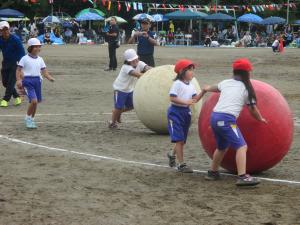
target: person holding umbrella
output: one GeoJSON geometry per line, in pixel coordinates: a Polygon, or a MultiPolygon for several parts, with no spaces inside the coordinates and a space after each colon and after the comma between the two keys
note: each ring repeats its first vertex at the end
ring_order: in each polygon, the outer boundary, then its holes
{"type": "Polygon", "coordinates": [[[128,42],[129,43],[134,43],[136,39],[138,43],[137,48],[137,52],[140,60],[144,62],[148,65],[152,67],[155,67],[154,54],[154,46],[158,45],[158,44],[155,38],[155,33],[151,31],[150,32],[151,23],[150,19],[146,17],[144,18],[143,18],[141,22],[141,26],[142,30],[140,31],[133,31],[131,37],[128,42]]]}
{"type": "Polygon", "coordinates": [[[115,17],[112,17],[110,21],[110,25],[109,30],[106,34],[107,42],[108,42],[109,58],[109,67],[106,69],[104,70],[107,71],[116,70],[117,66],[116,50],[119,46],[118,42],[119,36],[119,29],[117,25],[117,21],[115,17]]]}
{"type": "Polygon", "coordinates": [[[9,23],[3,20],[0,24],[0,49],[2,52],[3,58],[1,72],[3,86],[6,88],[4,96],[0,103],[0,107],[8,107],[8,103],[13,95],[15,99],[15,104],[16,106],[21,104],[21,99],[15,88],[16,80],[16,76],[17,62],[25,55],[25,51],[21,41],[16,35],[11,34],[9,30],[10,28],[9,23]]]}

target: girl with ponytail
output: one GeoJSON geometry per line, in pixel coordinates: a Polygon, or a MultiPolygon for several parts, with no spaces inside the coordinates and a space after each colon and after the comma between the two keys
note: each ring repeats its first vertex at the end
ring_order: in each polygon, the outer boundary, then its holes
{"type": "Polygon", "coordinates": [[[212,113],[210,122],[217,144],[217,148],[213,155],[213,159],[210,170],[208,172],[206,178],[208,180],[217,180],[220,178],[219,167],[229,147],[236,150],[236,160],[238,175],[238,179],[235,185],[242,186],[251,186],[259,184],[259,180],[246,174],[246,159],[247,145],[240,130],[237,125],[236,121],[244,105],[247,104],[251,115],[257,120],[261,122],[267,123],[260,113],[256,105],[257,101],[256,95],[250,79],[250,73],[252,70],[252,65],[248,59],[243,58],[233,62],[233,78],[225,80],[214,86],[205,86],[203,90],[205,92],[220,92],[220,97],[212,113]]]}

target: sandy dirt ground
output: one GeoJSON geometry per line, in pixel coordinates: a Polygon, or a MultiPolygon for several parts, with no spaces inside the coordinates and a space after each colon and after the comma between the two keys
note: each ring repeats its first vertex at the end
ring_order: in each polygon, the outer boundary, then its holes
{"type": "MultiPolygon", "coordinates": [[[[39,129],[32,131],[26,130],[23,119],[26,111],[27,103],[19,107],[11,106],[0,111],[0,225],[54,224],[69,225],[149,225],[157,224],[172,225],[197,225],[204,224],[235,225],[256,224],[291,225],[300,224],[300,185],[288,184],[264,181],[259,187],[243,189],[235,187],[235,178],[227,177],[218,182],[205,182],[203,173],[198,172],[191,175],[182,175],[166,167],[138,164],[133,162],[145,162],[165,166],[167,162],[165,155],[172,147],[167,136],[156,135],[143,126],[134,113],[126,114],[123,118],[123,122],[118,130],[108,130],[106,121],[110,119],[113,101],[112,92],[112,83],[118,72],[104,72],[108,59],[107,46],[44,46],[41,54],[44,58],[49,70],[56,79],[54,84],[44,80],[44,101],[39,107],[36,119],[39,129]],[[97,158],[95,155],[124,159],[120,161],[97,158]]],[[[283,55],[274,55],[270,49],[218,49],[157,47],[155,55],[157,65],[172,64],[180,57],[189,57],[202,65],[196,72],[196,76],[201,85],[215,83],[231,76],[231,62],[238,57],[249,57],[255,66],[254,78],[264,81],[274,86],[284,95],[293,111],[295,118],[294,142],[287,156],[275,167],[258,175],[262,177],[300,181],[300,90],[300,49],[287,49],[283,55]]],[[[195,169],[206,171],[211,161],[201,147],[197,132],[197,125],[193,123],[185,152],[186,161],[195,169]]],[[[122,53],[127,46],[122,46],[118,51],[119,68],[122,62],[122,53]]],[[[1,86],[0,93],[5,92],[1,86]]]]}

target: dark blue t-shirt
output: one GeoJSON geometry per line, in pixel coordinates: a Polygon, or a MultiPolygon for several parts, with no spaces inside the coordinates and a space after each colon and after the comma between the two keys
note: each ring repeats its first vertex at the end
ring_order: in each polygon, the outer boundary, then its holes
{"type": "Polygon", "coordinates": [[[2,52],[3,58],[3,62],[8,63],[15,63],[21,59],[25,54],[25,51],[22,43],[19,37],[15,35],[11,34],[8,39],[9,40],[4,40],[0,35],[0,49],[2,52]]]}
{"type": "MultiPolygon", "coordinates": [[[[154,52],[154,46],[146,37],[140,36],[137,39],[138,43],[137,47],[137,51],[138,55],[146,55],[153,54],[154,52]]],[[[150,37],[154,39],[155,33],[151,31],[148,31],[149,38],[150,37]]]]}

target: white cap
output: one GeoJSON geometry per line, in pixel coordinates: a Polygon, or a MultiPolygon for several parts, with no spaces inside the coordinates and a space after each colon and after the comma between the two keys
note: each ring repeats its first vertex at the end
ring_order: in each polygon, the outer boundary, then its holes
{"type": "Polygon", "coordinates": [[[6,27],[7,28],[9,29],[10,27],[9,23],[6,21],[1,21],[0,24],[0,30],[1,30],[6,27]]]}
{"type": "Polygon", "coordinates": [[[123,56],[125,61],[131,62],[132,61],[138,59],[138,56],[135,50],[133,49],[128,49],[124,52],[123,56]]]}
{"type": "Polygon", "coordinates": [[[33,46],[41,46],[41,45],[40,41],[36,38],[30,38],[28,41],[28,47],[33,46]]]}

